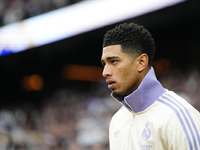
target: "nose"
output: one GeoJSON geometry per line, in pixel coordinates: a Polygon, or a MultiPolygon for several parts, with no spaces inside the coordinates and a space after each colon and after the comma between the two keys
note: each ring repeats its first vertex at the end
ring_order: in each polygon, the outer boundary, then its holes
{"type": "Polygon", "coordinates": [[[106,78],[106,77],[111,76],[111,71],[109,67],[110,66],[105,65],[102,73],[102,76],[106,78]]]}

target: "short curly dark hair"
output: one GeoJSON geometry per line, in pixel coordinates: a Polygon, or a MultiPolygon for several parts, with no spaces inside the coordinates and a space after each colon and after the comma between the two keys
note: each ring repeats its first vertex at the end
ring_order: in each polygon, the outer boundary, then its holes
{"type": "Polygon", "coordinates": [[[117,44],[121,45],[122,51],[123,52],[132,55],[142,55],[140,54],[145,53],[148,55],[149,59],[149,60],[148,64],[151,65],[154,56],[155,50],[155,44],[153,39],[151,35],[148,30],[147,31],[144,27],[134,23],[128,23],[130,24],[124,23],[106,32],[103,39],[103,47],[109,46],[112,45],[117,45],[117,44]]]}

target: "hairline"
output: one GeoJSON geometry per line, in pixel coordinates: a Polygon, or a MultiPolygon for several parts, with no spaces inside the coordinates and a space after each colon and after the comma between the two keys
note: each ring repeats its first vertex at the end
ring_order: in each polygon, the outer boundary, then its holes
{"type": "MultiPolygon", "coordinates": [[[[121,52],[127,54],[128,58],[131,58],[129,59],[134,61],[138,56],[139,56],[143,54],[147,54],[148,58],[149,57],[147,53],[145,53],[140,50],[134,50],[131,48],[124,48],[122,44],[113,44],[105,46],[102,48],[109,46],[115,45],[119,45],[120,47],[121,52]],[[130,52],[133,51],[135,52],[130,52]]],[[[151,66],[151,63],[150,65],[148,60],[148,66],[151,66]]]]}
{"type": "Polygon", "coordinates": [[[142,54],[144,53],[140,50],[134,50],[131,48],[124,48],[122,44],[110,44],[112,45],[103,46],[105,47],[115,45],[119,45],[120,47],[121,52],[122,52],[128,55],[129,58],[133,60],[142,54]]]}

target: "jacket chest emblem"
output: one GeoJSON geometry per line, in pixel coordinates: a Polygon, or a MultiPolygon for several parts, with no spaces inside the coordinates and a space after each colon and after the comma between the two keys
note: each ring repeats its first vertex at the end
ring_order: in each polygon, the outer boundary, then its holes
{"type": "Polygon", "coordinates": [[[118,134],[119,136],[120,131],[118,128],[114,133],[114,137],[117,138],[118,134]]]}
{"type": "Polygon", "coordinates": [[[142,139],[145,141],[149,139],[151,135],[151,132],[149,128],[149,123],[148,121],[145,125],[145,127],[142,133],[142,139]]]}

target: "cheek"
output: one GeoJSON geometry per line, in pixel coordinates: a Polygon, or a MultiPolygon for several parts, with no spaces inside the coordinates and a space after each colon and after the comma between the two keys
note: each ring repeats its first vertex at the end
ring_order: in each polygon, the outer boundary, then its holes
{"type": "Polygon", "coordinates": [[[126,68],[126,71],[124,71],[122,77],[123,75],[123,79],[124,83],[126,83],[128,85],[133,84],[137,78],[137,73],[134,69],[126,68]]]}
{"type": "Polygon", "coordinates": [[[126,63],[128,64],[119,67],[115,69],[115,76],[118,81],[124,83],[128,84],[128,82],[133,82],[132,79],[133,81],[135,74],[136,76],[136,70],[133,66],[133,64],[126,63]]]}
{"type": "Polygon", "coordinates": [[[134,68],[132,68],[128,66],[126,66],[125,68],[124,66],[123,74],[125,78],[129,78],[133,76],[134,76],[135,72],[134,68]]]}
{"type": "Polygon", "coordinates": [[[120,81],[120,82],[125,83],[129,82],[133,76],[131,71],[125,68],[125,69],[118,71],[117,75],[120,81]]]}

